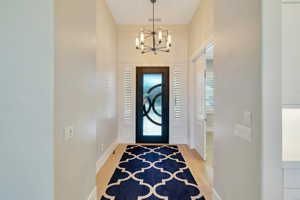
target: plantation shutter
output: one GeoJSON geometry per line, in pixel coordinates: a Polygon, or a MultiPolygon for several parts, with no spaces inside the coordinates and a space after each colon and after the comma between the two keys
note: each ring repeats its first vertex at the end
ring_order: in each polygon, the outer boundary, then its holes
{"type": "Polygon", "coordinates": [[[214,100],[215,83],[215,81],[214,74],[212,70],[208,70],[204,73],[206,73],[206,94],[205,98],[206,102],[206,110],[211,111],[213,111],[215,107],[214,100]]]}
{"type": "Polygon", "coordinates": [[[123,82],[124,100],[124,110],[123,117],[125,122],[130,123],[132,122],[133,110],[133,92],[134,94],[133,87],[133,72],[131,68],[129,67],[127,68],[125,68],[123,74],[123,82]]]}
{"type": "Polygon", "coordinates": [[[181,119],[182,118],[183,104],[183,96],[182,98],[183,90],[183,85],[182,85],[184,80],[183,79],[183,75],[182,70],[181,70],[177,68],[173,70],[173,89],[174,107],[174,116],[175,120],[181,119]]]}

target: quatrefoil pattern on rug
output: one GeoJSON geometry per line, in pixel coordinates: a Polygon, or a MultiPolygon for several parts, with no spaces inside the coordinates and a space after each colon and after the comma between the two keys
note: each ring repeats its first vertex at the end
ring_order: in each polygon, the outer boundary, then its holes
{"type": "Polygon", "coordinates": [[[206,200],[200,191],[198,186],[185,161],[177,146],[175,145],[128,145],[111,179],[101,200],[206,200]]]}

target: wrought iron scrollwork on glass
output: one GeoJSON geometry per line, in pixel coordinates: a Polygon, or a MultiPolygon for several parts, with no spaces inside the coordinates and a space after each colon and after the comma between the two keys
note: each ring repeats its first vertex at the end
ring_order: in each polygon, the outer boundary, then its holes
{"type": "Polygon", "coordinates": [[[162,97],[162,91],[161,93],[162,84],[157,84],[149,89],[145,94],[144,96],[143,111],[143,115],[145,118],[146,116],[148,120],[155,124],[159,126],[162,126],[162,123],[153,118],[154,116],[154,115],[150,115],[151,109],[157,117],[161,118],[162,116],[161,109],[156,106],[160,106],[161,108],[161,103],[159,103],[159,99],[163,98],[162,97]],[[155,92],[157,88],[160,88],[159,92],[155,94],[155,92]]]}

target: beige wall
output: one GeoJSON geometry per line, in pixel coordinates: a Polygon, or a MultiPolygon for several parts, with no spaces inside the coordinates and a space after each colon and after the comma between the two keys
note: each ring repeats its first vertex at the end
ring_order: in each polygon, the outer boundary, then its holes
{"type": "Polygon", "coordinates": [[[262,25],[261,23],[262,31],[261,47],[262,49],[262,57],[261,61],[262,65],[261,69],[262,73],[262,132],[261,141],[262,139],[262,161],[261,166],[262,170],[261,177],[262,182],[261,187],[261,200],[266,200],[270,199],[275,200],[283,200],[283,184],[282,161],[282,127],[281,104],[281,99],[282,95],[281,88],[281,56],[282,51],[281,36],[281,0],[261,0],[262,25]]]}
{"type": "Polygon", "coordinates": [[[203,123],[200,118],[202,114],[202,106],[199,102],[203,101],[203,95],[198,91],[201,91],[201,81],[205,69],[205,65],[204,65],[206,58],[202,57],[197,57],[197,61],[195,59],[204,48],[213,42],[214,32],[214,0],[202,0],[191,21],[189,25],[189,65],[188,70],[189,78],[188,76],[189,86],[189,129],[190,143],[191,147],[196,149],[204,158],[205,156],[205,150],[203,147],[205,144],[205,133],[202,133],[206,130],[199,124],[203,123]]]}
{"type": "Polygon", "coordinates": [[[1,56],[0,63],[0,89],[1,93],[0,104],[0,156],[1,160],[0,169],[0,198],[14,200],[20,199],[27,200],[54,200],[53,159],[54,144],[53,137],[53,88],[54,68],[53,39],[54,17],[53,4],[52,0],[38,1],[40,0],[29,0],[25,1],[13,0],[2,0],[0,8],[0,22],[1,26],[0,49],[1,56]]]}
{"type": "Polygon", "coordinates": [[[201,0],[201,2],[198,9],[193,17],[191,22],[189,26],[189,54],[190,56],[194,55],[197,51],[199,51],[201,47],[212,40],[214,35],[214,0],[201,0]]]}
{"type": "Polygon", "coordinates": [[[102,156],[104,151],[114,142],[117,140],[117,104],[116,100],[117,96],[116,78],[117,74],[117,27],[111,14],[109,9],[107,7],[105,0],[98,0],[97,3],[97,74],[97,100],[96,104],[97,118],[97,160],[102,156]]]}
{"type": "Polygon", "coordinates": [[[272,74],[280,75],[280,46],[275,42],[280,40],[280,19],[273,16],[272,10],[279,13],[279,6],[270,0],[263,0],[264,23],[261,24],[261,0],[217,0],[213,10],[213,0],[203,0],[190,26],[190,33],[185,25],[167,26],[173,33],[175,43],[172,52],[166,55],[141,55],[134,49],[134,40],[139,26],[119,26],[116,36],[116,28],[103,0],[97,2],[98,15],[95,14],[96,0],[87,1],[55,0],[55,68],[53,61],[53,34],[54,30],[52,1],[29,0],[24,3],[13,0],[7,0],[0,13],[1,31],[0,89],[2,93],[0,107],[0,157],[2,158],[0,176],[0,193],[4,199],[53,200],[55,191],[55,200],[85,200],[95,185],[95,163],[97,156],[102,156],[98,146],[104,143],[104,150],[114,139],[116,119],[115,96],[116,56],[120,72],[124,64],[145,64],[168,65],[172,63],[187,63],[188,58],[207,41],[211,38],[215,19],[217,28],[217,42],[214,65],[216,76],[216,113],[215,164],[215,188],[220,194],[223,200],[245,200],[261,199],[261,169],[263,165],[263,199],[282,200],[280,188],[272,191],[268,186],[281,181],[279,175],[275,177],[273,171],[281,172],[278,167],[280,152],[270,144],[266,147],[265,142],[280,144],[280,119],[277,115],[279,111],[280,83],[272,74]],[[250,110],[253,114],[253,141],[248,143],[233,135],[233,126],[240,121],[243,110],[250,110]],[[264,122],[272,122],[264,127],[263,159],[263,163],[261,166],[261,102],[263,98],[264,122]],[[75,137],[69,141],[64,141],[63,128],[71,125],[75,127],[75,137]],[[263,38],[263,80],[261,80],[261,25],[264,27],[263,38]],[[55,140],[53,143],[53,113],[55,126],[55,140]],[[119,48],[116,54],[116,40],[119,40],[119,48]],[[55,148],[55,163],[53,163],[53,152],[55,148]],[[98,25],[97,36],[96,41],[96,25],[98,25]],[[96,44],[99,49],[96,56],[96,44]],[[272,117],[267,115],[273,111],[272,117]],[[23,184],[15,184],[21,180],[23,184]],[[261,90],[263,81],[264,91],[261,90]]]}
{"type": "Polygon", "coordinates": [[[298,45],[300,30],[300,25],[299,20],[300,14],[300,4],[294,3],[286,3],[282,5],[282,66],[283,64],[282,73],[282,103],[285,105],[293,105],[295,106],[300,104],[300,92],[299,75],[300,71],[299,64],[300,64],[299,59],[299,45],[298,45]]]}
{"type": "Polygon", "coordinates": [[[216,46],[214,52],[214,66],[216,81],[215,100],[216,98],[216,127],[214,148],[214,185],[223,200],[252,200],[261,198],[261,154],[262,150],[261,127],[262,114],[261,110],[262,106],[261,61],[261,30],[262,21],[261,12],[261,0],[216,0],[215,7],[216,46]],[[243,111],[250,111],[252,114],[252,141],[248,142],[234,135],[234,128],[237,123],[243,124],[243,111]]]}
{"type": "Polygon", "coordinates": [[[75,0],[55,0],[55,63],[55,200],[85,200],[95,186],[96,138],[96,41],[96,14],[95,10],[96,4],[96,0],[83,1],[75,0]],[[75,130],[75,137],[68,141],[64,140],[63,128],[67,126],[73,126],[75,130]]]}
{"type": "Polygon", "coordinates": [[[280,85],[280,54],[280,14],[278,10],[279,2],[263,0],[263,8],[260,0],[243,0],[238,2],[233,0],[203,0],[190,25],[189,56],[193,56],[211,40],[215,40],[216,45],[214,49],[214,69],[216,80],[215,100],[216,104],[216,115],[214,147],[214,187],[223,200],[278,199],[282,199],[282,189],[280,188],[282,181],[280,166],[280,129],[280,113],[279,109],[280,85]],[[252,139],[250,143],[234,135],[234,125],[242,122],[243,111],[252,111],[252,139]],[[262,44],[262,25],[264,29],[263,34],[264,39],[262,44]],[[262,119],[265,126],[262,126],[262,119]],[[262,9],[264,14],[262,19],[262,9]]]}

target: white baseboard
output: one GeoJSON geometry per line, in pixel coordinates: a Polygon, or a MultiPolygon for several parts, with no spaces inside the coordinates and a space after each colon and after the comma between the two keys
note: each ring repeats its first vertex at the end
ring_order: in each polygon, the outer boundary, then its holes
{"type": "Polygon", "coordinates": [[[87,199],[88,200],[96,200],[97,198],[97,191],[96,186],[95,186],[89,195],[87,199]]]}
{"type": "MultiPolygon", "coordinates": [[[[195,145],[194,148],[198,154],[201,155],[201,150],[199,145],[195,145]]],[[[201,156],[202,157],[202,156],[201,156]]],[[[203,158],[202,159],[203,159],[203,158]]]]}
{"type": "Polygon", "coordinates": [[[200,147],[202,146],[196,145],[195,144],[195,149],[198,154],[199,154],[204,161],[208,160],[207,159],[205,152],[203,152],[203,148],[200,147]]]}
{"type": "Polygon", "coordinates": [[[187,137],[183,136],[174,136],[170,135],[170,142],[168,143],[173,144],[188,144],[187,137]]]}
{"type": "Polygon", "coordinates": [[[215,188],[213,188],[213,200],[222,200],[220,196],[217,192],[215,188]]]}
{"type": "Polygon", "coordinates": [[[135,143],[135,139],[131,137],[126,137],[122,136],[124,137],[119,137],[117,141],[119,142],[117,143],[124,144],[131,144],[135,143]]]}
{"type": "Polygon", "coordinates": [[[212,167],[205,165],[205,170],[207,174],[209,184],[212,185],[213,185],[213,177],[214,173],[212,172],[214,172],[212,167]]]}
{"type": "Polygon", "coordinates": [[[115,142],[113,143],[112,143],[102,155],[98,160],[96,163],[96,175],[100,169],[109,157],[113,152],[117,146],[118,144],[119,143],[115,142]]]}
{"type": "Polygon", "coordinates": [[[195,149],[195,145],[193,141],[190,141],[188,145],[190,149],[195,149]]]}

